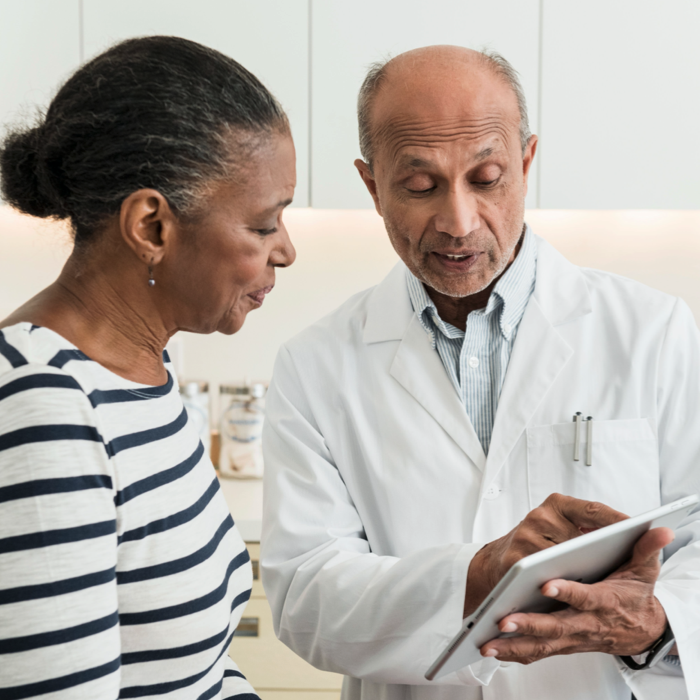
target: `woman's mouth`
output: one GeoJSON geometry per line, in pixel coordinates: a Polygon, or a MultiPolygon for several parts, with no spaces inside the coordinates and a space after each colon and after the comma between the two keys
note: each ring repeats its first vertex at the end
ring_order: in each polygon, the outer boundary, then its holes
{"type": "Polygon", "coordinates": [[[274,285],[271,285],[248,294],[247,296],[255,301],[258,305],[262,305],[266,295],[272,290],[274,285]]]}

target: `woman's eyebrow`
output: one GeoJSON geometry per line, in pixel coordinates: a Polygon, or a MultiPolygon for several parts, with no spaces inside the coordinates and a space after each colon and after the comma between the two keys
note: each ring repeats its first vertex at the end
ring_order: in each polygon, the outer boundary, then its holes
{"type": "Polygon", "coordinates": [[[293,199],[289,197],[289,199],[281,201],[276,204],[269,207],[262,212],[261,211],[261,215],[265,216],[266,215],[270,215],[274,213],[281,208],[284,208],[288,206],[292,203],[293,199]]]}

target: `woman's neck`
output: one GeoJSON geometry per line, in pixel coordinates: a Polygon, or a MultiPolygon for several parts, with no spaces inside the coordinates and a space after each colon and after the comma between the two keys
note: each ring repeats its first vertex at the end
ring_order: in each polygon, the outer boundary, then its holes
{"type": "Polygon", "coordinates": [[[25,322],[48,328],[65,338],[92,359],[118,375],[135,382],[152,385],[164,384],[168,377],[162,360],[162,352],[169,338],[175,331],[168,332],[158,312],[145,277],[141,280],[131,279],[134,275],[133,265],[122,266],[113,258],[101,265],[93,261],[88,266],[74,255],[68,260],[57,280],[0,323],[0,327],[25,322]]]}

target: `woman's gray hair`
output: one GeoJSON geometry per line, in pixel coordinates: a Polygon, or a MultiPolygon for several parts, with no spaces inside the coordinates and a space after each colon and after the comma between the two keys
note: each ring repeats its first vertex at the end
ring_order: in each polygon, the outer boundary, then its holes
{"type": "Polygon", "coordinates": [[[5,200],[19,211],[35,216],[71,220],[77,246],[95,239],[107,220],[117,214],[125,198],[139,189],[152,188],[163,194],[177,215],[194,219],[206,204],[205,196],[213,182],[237,177],[248,166],[253,150],[275,133],[289,133],[289,123],[281,106],[259,80],[236,61],[212,49],[179,37],[153,36],[122,41],[82,66],[60,89],[38,124],[11,131],[0,146],[0,189],[5,200]]]}
{"type": "MultiPolygon", "coordinates": [[[[359,92],[357,107],[359,134],[359,144],[362,157],[371,169],[374,154],[373,133],[370,122],[370,115],[374,101],[386,77],[386,69],[392,57],[371,64],[359,92]]],[[[518,73],[510,63],[499,53],[489,50],[481,50],[476,53],[485,65],[506,81],[513,91],[517,101],[520,117],[520,124],[519,129],[521,146],[523,154],[531,137],[528,118],[526,99],[518,73]]]]}

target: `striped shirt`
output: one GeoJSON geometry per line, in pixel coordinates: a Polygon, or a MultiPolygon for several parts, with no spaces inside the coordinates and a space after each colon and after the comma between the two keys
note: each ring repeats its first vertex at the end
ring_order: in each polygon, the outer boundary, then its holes
{"type": "Polygon", "coordinates": [[[535,286],[536,268],[536,241],[527,224],[521,248],[513,262],[495,286],[484,309],[473,311],[469,314],[465,332],[442,320],[422,283],[407,269],[407,284],[412,306],[431,341],[433,348],[437,350],[447,373],[461,399],[486,455],[489,448],[499,398],[519,324],[535,286]]]}
{"type": "Polygon", "coordinates": [[[166,354],[167,383],[161,386],[146,386],[123,379],[92,360],[51,330],[22,323],[0,330],[0,700],[32,698],[108,700],[136,698],[259,700],[256,694],[227,654],[231,637],[251,593],[252,573],[248,554],[229,513],[213,468],[182,404],[166,354]]]}

